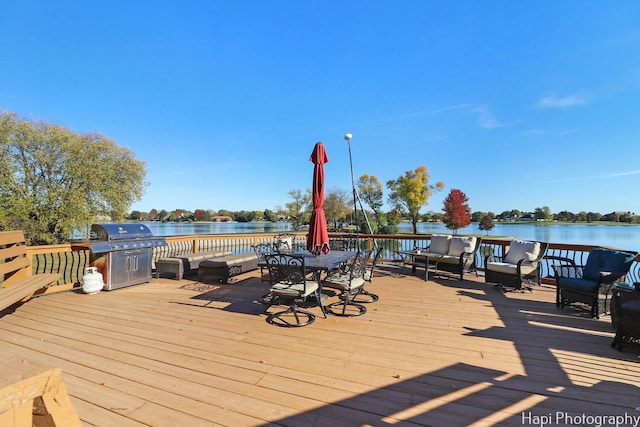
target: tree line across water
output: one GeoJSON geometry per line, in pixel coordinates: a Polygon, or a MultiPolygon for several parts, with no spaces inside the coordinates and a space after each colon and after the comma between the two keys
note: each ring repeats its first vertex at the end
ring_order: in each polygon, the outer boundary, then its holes
{"type": "MultiPolygon", "coordinates": [[[[613,212],[605,214],[583,211],[576,213],[564,211],[553,214],[548,206],[536,208],[533,212],[521,211],[516,209],[504,211],[498,214],[491,212],[471,211],[466,195],[461,190],[453,189],[443,203],[443,212],[429,212],[419,215],[418,222],[436,222],[443,223],[454,231],[467,226],[472,223],[477,223],[479,230],[488,231],[492,229],[496,222],[517,222],[521,223],[536,222],[587,223],[602,222],[632,224],[640,224],[640,217],[630,212],[613,212]]],[[[201,221],[206,222],[222,218],[239,222],[266,221],[292,221],[296,229],[308,224],[311,214],[310,194],[305,194],[298,190],[291,190],[289,194],[293,200],[283,208],[279,207],[274,211],[267,209],[263,211],[231,211],[223,209],[218,211],[201,209],[193,211],[179,209],[170,211],[153,209],[147,213],[136,211],[131,212],[129,219],[149,221],[159,220],[168,221],[201,221]]],[[[353,214],[353,198],[344,191],[333,189],[327,192],[325,204],[325,215],[332,230],[342,230],[344,224],[350,224],[354,221],[353,214]]],[[[398,232],[398,224],[404,220],[410,220],[409,216],[404,215],[396,209],[385,212],[379,212],[369,209],[365,211],[368,220],[365,221],[362,212],[358,212],[356,222],[363,232],[393,234],[398,232]]],[[[370,199],[367,191],[361,189],[365,198],[370,199]]]]}

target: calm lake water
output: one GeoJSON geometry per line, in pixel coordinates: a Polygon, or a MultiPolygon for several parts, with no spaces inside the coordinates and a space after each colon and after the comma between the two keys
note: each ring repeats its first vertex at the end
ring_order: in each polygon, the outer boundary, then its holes
{"type": "MultiPolygon", "coordinates": [[[[526,224],[506,224],[498,223],[489,233],[489,237],[506,236],[528,240],[536,240],[549,242],[608,246],[640,252],[640,226],[617,225],[557,224],[546,225],[526,224]]],[[[286,222],[222,223],[175,223],[145,222],[155,236],[168,236],[202,234],[257,233],[275,233],[291,231],[290,223],[286,222]]],[[[439,223],[424,223],[418,225],[418,233],[451,233],[444,225],[439,223]]],[[[486,234],[479,230],[477,224],[473,224],[468,227],[459,230],[459,234],[486,234]]],[[[411,224],[400,224],[401,232],[412,232],[411,224]]]]}

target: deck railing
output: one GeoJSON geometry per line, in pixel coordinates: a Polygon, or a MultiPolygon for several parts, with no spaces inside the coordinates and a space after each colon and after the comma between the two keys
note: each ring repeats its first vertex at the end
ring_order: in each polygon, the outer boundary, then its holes
{"type": "MultiPolygon", "coordinates": [[[[49,292],[67,290],[79,286],[86,267],[89,265],[90,254],[87,249],[75,249],[70,244],[60,245],[30,246],[27,251],[33,256],[33,273],[60,273],[62,277],[57,284],[52,286],[49,292]]],[[[212,250],[222,250],[239,253],[252,251],[255,244],[272,242],[278,234],[255,234],[194,235],[166,237],[167,245],[153,249],[153,265],[158,258],[212,250]]],[[[410,235],[406,234],[390,235],[377,235],[359,234],[357,243],[361,249],[382,247],[381,263],[401,263],[401,258],[396,254],[401,250],[408,250],[418,247],[426,247],[429,243],[431,235],[410,235]]],[[[542,265],[542,275],[544,283],[554,283],[552,266],[559,258],[570,259],[577,265],[583,265],[590,250],[600,246],[564,244],[551,242],[542,265]]],[[[502,256],[509,244],[510,238],[491,238],[480,235],[482,242],[476,260],[479,272],[484,269],[484,257],[489,254],[502,256]]],[[[630,283],[640,280],[640,256],[633,264],[626,280],[630,283]]],[[[298,249],[306,247],[306,233],[294,233],[294,248],[298,249]]],[[[354,238],[355,235],[330,234],[330,238],[354,238]]]]}

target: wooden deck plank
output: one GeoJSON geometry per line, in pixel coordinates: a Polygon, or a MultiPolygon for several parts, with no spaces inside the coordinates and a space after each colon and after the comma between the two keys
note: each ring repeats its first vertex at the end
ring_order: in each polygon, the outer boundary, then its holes
{"type": "Polygon", "coordinates": [[[37,298],[0,318],[0,343],[7,356],[0,364],[0,385],[40,368],[60,367],[75,408],[85,425],[146,425],[347,425],[522,425],[522,410],[542,415],[561,410],[577,413],[615,415],[633,411],[637,404],[640,352],[633,347],[621,354],[609,347],[613,333],[607,317],[596,322],[572,310],[555,308],[553,288],[543,286],[530,293],[502,293],[470,275],[466,281],[446,279],[425,282],[421,278],[398,274],[398,270],[385,265],[367,289],[380,295],[380,302],[368,305],[368,314],[357,318],[319,317],[313,325],[299,329],[279,328],[266,323],[263,307],[253,302],[269,288],[253,273],[241,275],[230,285],[205,285],[191,280],[154,279],[151,283],[92,295],[71,292],[37,298]]]}

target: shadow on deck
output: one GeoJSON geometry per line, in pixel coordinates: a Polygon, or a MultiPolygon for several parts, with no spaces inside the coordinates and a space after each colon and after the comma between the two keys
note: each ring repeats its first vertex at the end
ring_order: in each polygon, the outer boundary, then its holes
{"type": "MultiPolygon", "coordinates": [[[[158,279],[150,284],[99,294],[93,300],[83,295],[52,295],[32,301],[0,319],[1,338],[12,355],[23,351],[29,365],[59,365],[70,379],[69,392],[81,418],[88,425],[105,425],[122,420],[122,425],[260,425],[371,426],[394,425],[448,426],[491,425],[633,425],[639,418],[640,348],[630,347],[622,354],[609,347],[613,334],[608,316],[596,321],[571,308],[557,309],[554,303],[555,288],[542,285],[530,293],[504,293],[469,274],[464,282],[444,276],[426,282],[416,277],[399,274],[396,267],[384,265],[368,288],[380,296],[380,302],[368,305],[368,313],[358,318],[320,318],[311,326],[294,330],[267,325],[263,306],[256,301],[269,287],[253,274],[242,275],[229,285],[158,279]],[[156,409],[121,411],[108,399],[89,396],[86,383],[107,383],[103,390],[121,399],[134,393],[140,404],[156,409]],[[65,305],[79,323],[98,328],[95,341],[84,327],[67,334],[59,328],[72,328],[63,312],[65,305]],[[120,357],[102,349],[101,339],[123,340],[118,350],[132,356],[120,357]],[[91,363],[75,368],[79,354],[90,353],[91,363]],[[127,390],[126,384],[143,383],[145,392],[127,390]],[[97,326],[106,320],[122,331],[97,326]],[[69,347],[69,358],[61,348],[49,348],[52,344],[69,347]],[[119,386],[101,378],[120,377],[119,386]],[[31,341],[35,337],[43,337],[40,347],[31,341]],[[193,403],[188,408],[181,404],[186,398],[193,403]],[[47,328],[58,321],[62,326],[47,328]]],[[[11,356],[3,362],[1,373],[21,368],[11,356]]]]}

